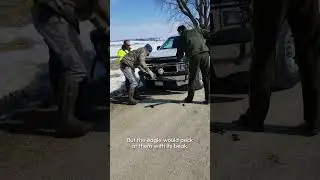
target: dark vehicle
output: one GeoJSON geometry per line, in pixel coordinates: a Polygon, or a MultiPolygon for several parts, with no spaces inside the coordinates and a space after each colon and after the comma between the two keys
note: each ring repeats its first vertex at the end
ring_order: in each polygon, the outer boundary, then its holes
{"type": "MultiPolygon", "coordinates": [[[[181,60],[177,60],[176,56],[178,41],[179,43],[179,36],[174,36],[168,38],[162,45],[157,47],[157,51],[152,52],[146,60],[148,67],[157,75],[157,79],[151,80],[145,77],[141,76],[140,78],[144,85],[152,87],[156,86],[167,87],[176,87],[185,88],[188,83],[188,60],[184,58],[181,60]]],[[[203,84],[201,78],[200,70],[197,78],[196,85],[196,89],[198,90],[203,88],[203,84]]]]}
{"type": "MultiPolygon", "coordinates": [[[[240,56],[243,56],[246,51],[244,46],[252,41],[252,31],[250,26],[251,16],[251,0],[215,0],[211,2],[211,12],[210,16],[211,20],[211,25],[210,29],[213,34],[209,41],[210,47],[214,49],[215,46],[221,46],[235,44],[239,44],[240,52],[240,56]]],[[[294,57],[294,46],[293,39],[290,28],[286,21],[281,25],[277,43],[276,56],[274,64],[276,68],[274,82],[273,86],[276,88],[289,88],[295,85],[299,81],[298,68],[295,62],[294,57]]]]}

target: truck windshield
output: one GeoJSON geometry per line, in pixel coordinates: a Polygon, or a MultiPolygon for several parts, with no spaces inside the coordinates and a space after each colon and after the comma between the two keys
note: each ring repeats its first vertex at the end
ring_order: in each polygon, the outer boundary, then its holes
{"type": "Polygon", "coordinates": [[[174,37],[171,37],[166,40],[160,48],[159,50],[168,49],[172,49],[177,48],[179,40],[180,37],[178,36],[174,37]]]}

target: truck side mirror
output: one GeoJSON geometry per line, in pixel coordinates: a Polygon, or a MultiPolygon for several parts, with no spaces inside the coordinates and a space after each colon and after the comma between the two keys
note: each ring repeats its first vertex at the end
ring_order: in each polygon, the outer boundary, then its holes
{"type": "Polygon", "coordinates": [[[157,50],[159,50],[161,46],[157,46],[157,50]]]}

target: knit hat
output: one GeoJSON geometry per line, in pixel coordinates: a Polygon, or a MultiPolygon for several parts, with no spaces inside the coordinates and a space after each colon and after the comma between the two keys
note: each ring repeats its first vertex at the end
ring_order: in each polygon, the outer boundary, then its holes
{"type": "Polygon", "coordinates": [[[146,44],[145,47],[146,48],[148,52],[152,52],[152,46],[150,44],[146,44]]]}
{"type": "Polygon", "coordinates": [[[186,30],[186,27],[184,25],[180,25],[177,29],[178,32],[182,32],[186,30]]]}

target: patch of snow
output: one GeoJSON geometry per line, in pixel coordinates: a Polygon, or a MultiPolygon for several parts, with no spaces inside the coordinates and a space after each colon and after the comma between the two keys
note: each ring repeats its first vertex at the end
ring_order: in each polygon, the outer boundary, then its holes
{"type": "MultiPolygon", "coordinates": [[[[122,71],[120,69],[118,70],[110,70],[110,93],[115,91],[117,90],[121,90],[119,89],[124,88],[125,81],[125,77],[122,71]]],[[[136,79],[139,83],[140,78],[139,77],[139,73],[138,75],[139,70],[137,69],[135,69],[135,73],[136,79]]],[[[140,82],[139,86],[142,86],[142,83],[140,82]]]]}
{"type": "MultiPolygon", "coordinates": [[[[132,41],[130,42],[131,44],[132,50],[139,49],[137,48],[143,47],[147,44],[150,44],[153,48],[153,52],[157,50],[157,46],[161,46],[164,42],[165,41],[132,41]]],[[[118,51],[121,47],[123,43],[122,41],[116,41],[114,42],[110,42],[110,55],[111,57],[116,56],[118,51]]]]}
{"type": "Polygon", "coordinates": [[[123,85],[125,81],[125,78],[121,70],[111,70],[110,73],[110,75],[112,78],[110,78],[110,93],[114,91],[119,90],[123,85]],[[121,74],[120,76],[116,77],[112,77],[112,76],[116,74],[121,74]]]}

